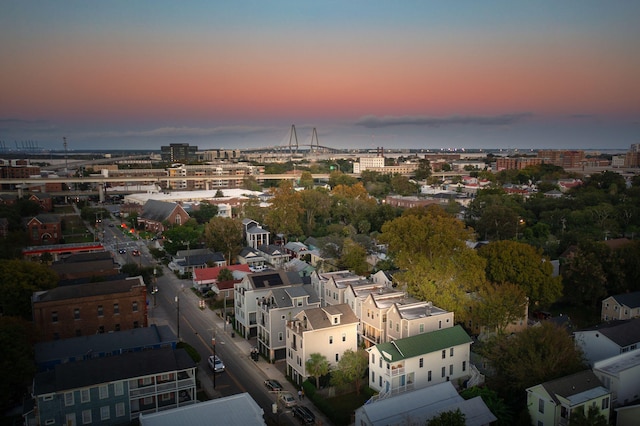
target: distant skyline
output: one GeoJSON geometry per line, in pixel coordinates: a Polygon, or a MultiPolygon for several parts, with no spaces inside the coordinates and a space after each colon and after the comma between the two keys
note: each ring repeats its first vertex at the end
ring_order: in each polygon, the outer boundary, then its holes
{"type": "Polygon", "coordinates": [[[69,0],[50,2],[24,0],[4,2],[0,5],[0,56],[0,152],[28,143],[41,149],[62,150],[65,136],[70,150],[158,149],[171,143],[189,143],[203,149],[229,149],[288,145],[290,126],[295,124],[300,147],[310,144],[312,129],[316,127],[320,144],[336,148],[515,149],[625,149],[640,141],[640,2],[616,0],[568,2],[454,1],[241,1],[91,1],[69,0]]]}

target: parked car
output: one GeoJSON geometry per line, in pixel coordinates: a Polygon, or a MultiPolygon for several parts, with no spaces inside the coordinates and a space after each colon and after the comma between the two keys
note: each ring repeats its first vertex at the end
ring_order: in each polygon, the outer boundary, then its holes
{"type": "Polygon", "coordinates": [[[315,416],[311,410],[304,406],[297,405],[292,408],[293,416],[299,419],[302,424],[315,424],[315,416]]]}
{"type": "Polygon", "coordinates": [[[279,399],[282,404],[286,407],[292,407],[296,405],[296,400],[290,392],[284,392],[280,394],[279,399]]]}
{"type": "Polygon", "coordinates": [[[132,255],[135,256],[140,256],[140,251],[136,249],[135,249],[133,250],[132,251],[132,255]]]}
{"type": "Polygon", "coordinates": [[[221,359],[216,355],[215,356],[211,355],[208,359],[208,362],[210,369],[216,373],[225,371],[225,366],[221,359]]]}
{"type": "Polygon", "coordinates": [[[125,254],[126,253],[126,249],[120,249],[117,251],[121,254],[125,254]]]}
{"type": "Polygon", "coordinates": [[[283,389],[281,383],[274,379],[268,379],[264,382],[266,386],[270,391],[282,391],[283,389]]]}

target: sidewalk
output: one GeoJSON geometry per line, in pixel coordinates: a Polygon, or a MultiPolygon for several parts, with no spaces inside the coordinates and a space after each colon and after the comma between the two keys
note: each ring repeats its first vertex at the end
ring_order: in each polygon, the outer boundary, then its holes
{"type": "MultiPolygon", "coordinates": [[[[231,337],[231,333],[234,332],[232,326],[228,323],[225,331],[224,325],[224,320],[214,312],[210,310],[207,314],[215,324],[217,328],[217,336],[223,337],[227,345],[234,345],[238,352],[249,357],[252,348],[256,346],[256,337],[248,340],[241,336],[235,333],[235,337],[231,337]]],[[[286,360],[280,360],[272,364],[260,356],[259,361],[253,361],[254,365],[260,369],[264,380],[269,379],[274,379],[279,381],[282,385],[285,391],[289,392],[298,400],[298,389],[286,379],[286,360]]],[[[213,399],[221,397],[220,392],[214,389],[208,371],[199,367],[198,372],[198,376],[202,389],[213,399]]],[[[311,410],[316,415],[316,424],[320,425],[330,425],[332,424],[324,414],[319,411],[309,399],[305,398],[298,401],[298,405],[303,405],[311,410]]],[[[265,409],[265,418],[272,414],[265,409]]]]}

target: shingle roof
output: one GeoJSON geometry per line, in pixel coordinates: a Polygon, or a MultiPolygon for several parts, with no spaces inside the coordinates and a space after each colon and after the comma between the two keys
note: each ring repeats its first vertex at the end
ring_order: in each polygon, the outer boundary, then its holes
{"type": "Polygon", "coordinates": [[[43,302],[68,299],[82,297],[86,297],[109,294],[129,292],[134,287],[145,286],[140,275],[129,279],[114,281],[96,282],[84,284],[64,286],[41,292],[36,293],[34,297],[34,302],[43,302]]]}
{"type": "Polygon", "coordinates": [[[359,321],[355,314],[347,304],[339,304],[337,305],[330,305],[325,307],[308,309],[304,310],[304,314],[307,318],[309,328],[314,330],[331,327],[339,325],[358,323],[359,321]],[[340,324],[333,324],[330,320],[330,315],[340,315],[340,324]]]}
{"type": "Polygon", "coordinates": [[[195,363],[184,349],[162,348],[148,351],[127,353],[120,355],[77,362],[56,365],[54,370],[37,374],[34,380],[34,395],[41,395],[54,392],[58,392],[131,378],[180,370],[196,367],[195,363]]]}
{"type": "Polygon", "coordinates": [[[418,335],[376,345],[376,348],[387,358],[384,354],[388,354],[391,358],[386,360],[392,362],[400,360],[407,359],[442,350],[448,348],[472,342],[472,340],[460,325],[456,326],[418,335]]]}
{"type": "Polygon", "coordinates": [[[177,203],[160,201],[151,199],[148,199],[144,205],[141,212],[140,217],[145,219],[152,220],[157,222],[161,222],[167,219],[175,209],[179,206],[177,203]]]}
{"type": "Polygon", "coordinates": [[[635,343],[640,342],[640,318],[637,319],[614,321],[599,329],[602,334],[617,344],[621,347],[625,347],[635,343]]]}
{"type": "Polygon", "coordinates": [[[558,402],[557,396],[560,396],[566,399],[570,399],[570,397],[593,389],[602,388],[608,393],[592,370],[585,370],[580,372],[553,380],[542,384],[546,391],[558,402]]]}
{"type": "Polygon", "coordinates": [[[635,308],[640,307],[640,291],[636,292],[630,293],[625,293],[612,296],[619,304],[626,306],[630,308],[635,308]]]}

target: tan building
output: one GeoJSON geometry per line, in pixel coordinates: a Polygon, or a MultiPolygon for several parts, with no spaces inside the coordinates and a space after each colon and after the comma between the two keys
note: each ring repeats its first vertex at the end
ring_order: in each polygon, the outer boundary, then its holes
{"type": "Polygon", "coordinates": [[[121,280],[97,282],[75,285],[61,286],[50,290],[34,293],[32,300],[32,307],[34,322],[39,332],[39,340],[47,341],[114,331],[127,330],[147,326],[146,287],[141,276],[121,280]]]}
{"type": "Polygon", "coordinates": [[[619,320],[625,320],[635,318],[640,318],[640,291],[638,292],[620,294],[608,297],[602,301],[601,314],[601,319],[604,321],[619,320]]]}

